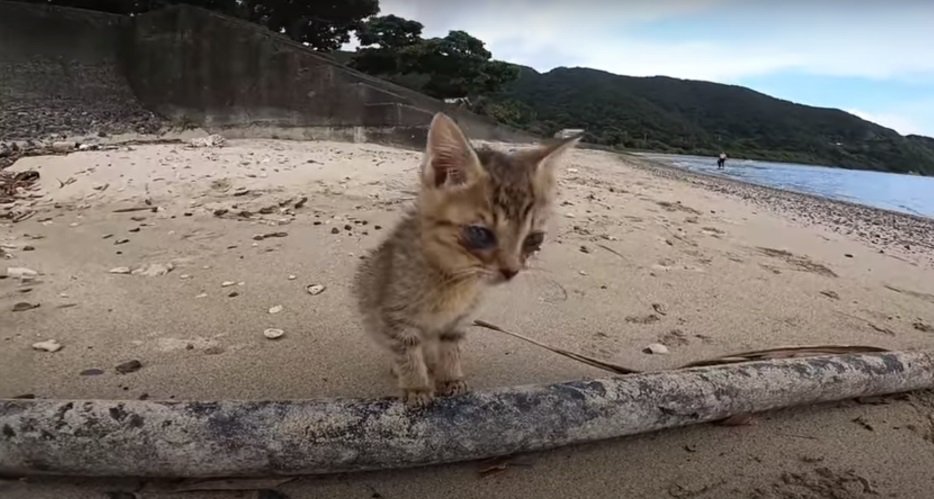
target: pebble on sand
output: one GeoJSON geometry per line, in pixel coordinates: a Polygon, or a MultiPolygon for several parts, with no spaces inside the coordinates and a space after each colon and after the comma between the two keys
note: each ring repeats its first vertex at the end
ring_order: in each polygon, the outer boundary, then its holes
{"type": "Polygon", "coordinates": [[[22,267],[8,267],[4,275],[10,278],[19,279],[22,281],[30,280],[34,278],[38,275],[37,271],[28,268],[22,267]]]}
{"type": "Polygon", "coordinates": [[[54,353],[62,349],[64,347],[54,339],[43,341],[32,344],[32,348],[36,350],[54,353]]]}
{"type": "Polygon", "coordinates": [[[128,274],[132,273],[130,268],[125,266],[120,266],[122,267],[116,267],[109,270],[109,273],[116,274],[128,274]]]}
{"type": "Polygon", "coordinates": [[[283,310],[283,306],[281,305],[276,305],[268,309],[268,313],[272,314],[276,314],[281,312],[283,310]]]}
{"type": "Polygon", "coordinates": [[[306,291],[313,296],[321,294],[326,288],[326,286],[319,284],[313,284],[306,287],[306,291]]]}
{"type": "Polygon", "coordinates": [[[142,368],[142,363],[138,360],[132,360],[120,364],[115,367],[115,371],[120,374],[128,374],[137,371],[142,368]]]}
{"type": "Polygon", "coordinates": [[[268,339],[274,340],[280,338],[284,335],[284,330],[277,328],[268,328],[264,330],[263,335],[268,339]]]}
{"type": "Polygon", "coordinates": [[[669,349],[664,345],[660,343],[653,343],[644,348],[643,352],[648,354],[663,355],[669,353],[669,349]]]}
{"type": "Polygon", "coordinates": [[[232,281],[225,281],[221,283],[221,287],[228,287],[232,286],[236,284],[236,282],[232,281]]]}
{"type": "Polygon", "coordinates": [[[12,312],[18,312],[31,310],[39,307],[41,305],[27,302],[17,302],[12,308],[12,312]]]}

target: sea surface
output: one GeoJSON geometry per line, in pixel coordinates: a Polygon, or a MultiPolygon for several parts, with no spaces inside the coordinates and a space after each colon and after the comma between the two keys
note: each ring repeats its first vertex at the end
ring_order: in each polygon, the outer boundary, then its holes
{"type": "Polygon", "coordinates": [[[841,200],[893,211],[934,218],[934,177],[927,177],[870,171],[864,171],[809,165],[737,159],[728,159],[724,170],[717,170],[715,157],[707,157],[655,154],[641,154],[647,158],[662,161],[684,169],[712,175],[733,178],[744,182],[815,195],[831,199],[841,200]]]}

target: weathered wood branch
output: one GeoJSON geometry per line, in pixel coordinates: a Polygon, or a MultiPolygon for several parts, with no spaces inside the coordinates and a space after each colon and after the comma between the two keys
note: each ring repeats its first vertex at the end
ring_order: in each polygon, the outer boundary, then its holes
{"type": "Polygon", "coordinates": [[[425,410],[411,411],[395,400],[327,399],[323,400],[186,402],[83,400],[0,400],[0,474],[60,474],[94,476],[152,476],[197,477],[310,474],[407,467],[480,459],[569,445],[718,420],[734,415],[864,396],[874,396],[934,387],[934,351],[894,352],[772,360],[543,385],[501,388],[438,401],[425,410]]]}

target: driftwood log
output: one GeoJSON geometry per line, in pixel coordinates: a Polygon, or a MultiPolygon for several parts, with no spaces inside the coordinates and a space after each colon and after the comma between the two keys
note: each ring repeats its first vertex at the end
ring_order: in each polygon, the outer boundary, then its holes
{"type": "Polygon", "coordinates": [[[407,467],[481,459],[606,439],[723,419],[734,415],[864,396],[875,396],[934,387],[934,351],[842,355],[752,362],[543,385],[502,388],[438,401],[425,410],[414,411],[393,400],[336,399],[285,401],[226,401],[0,400],[0,474],[59,474],[93,476],[130,476],[199,477],[314,474],[407,467]]]}

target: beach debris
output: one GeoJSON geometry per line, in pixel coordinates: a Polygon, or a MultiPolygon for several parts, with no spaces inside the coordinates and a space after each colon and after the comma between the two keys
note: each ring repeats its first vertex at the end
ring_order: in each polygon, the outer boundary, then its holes
{"type": "Polygon", "coordinates": [[[131,273],[131,269],[129,267],[125,266],[121,266],[119,267],[111,268],[108,273],[117,274],[129,274],[131,273]]]}
{"type": "Polygon", "coordinates": [[[133,270],[131,274],[138,275],[142,275],[148,277],[154,277],[166,275],[174,269],[174,265],[171,263],[164,264],[156,263],[151,263],[133,270]]]}
{"type": "Polygon", "coordinates": [[[41,342],[33,343],[31,347],[35,350],[43,351],[53,353],[59,351],[64,347],[60,343],[53,339],[49,339],[41,342]]]}
{"type": "Polygon", "coordinates": [[[138,360],[134,359],[117,365],[114,370],[119,374],[127,374],[135,372],[142,368],[142,363],[138,360]]]}
{"type": "Polygon", "coordinates": [[[229,287],[234,285],[237,283],[234,281],[225,281],[221,283],[221,287],[229,287]]]}
{"type": "Polygon", "coordinates": [[[312,284],[307,286],[306,287],[306,291],[311,295],[315,296],[320,294],[324,292],[327,286],[320,284],[312,284]]]}
{"type": "Polygon", "coordinates": [[[277,328],[268,328],[263,331],[264,338],[265,337],[268,339],[273,340],[278,339],[284,336],[284,330],[277,328]]]}
{"type": "Polygon", "coordinates": [[[212,134],[205,137],[197,137],[190,140],[190,145],[193,147],[222,147],[226,144],[226,140],[223,136],[216,134],[212,134]]]}
{"type": "Polygon", "coordinates": [[[276,305],[268,309],[268,313],[271,314],[277,314],[283,311],[283,306],[281,305],[276,305]]]}
{"type": "Polygon", "coordinates": [[[253,236],[253,239],[259,241],[269,238],[279,238],[288,236],[288,233],[283,231],[274,232],[263,234],[258,234],[253,236]]]}
{"type": "Polygon", "coordinates": [[[644,348],[643,352],[648,354],[661,355],[668,354],[669,350],[666,346],[660,343],[652,343],[644,348]]]}
{"type": "Polygon", "coordinates": [[[679,329],[674,329],[660,336],[659,343],[668,347],[677,347],[689,345],[689,340],[686,333],[679,329]]]}
{"type": "Polygon", "coordinates": [[[41,305],[27,302],[17,302],[12,308],[12,312],[19,312],[31,310],[39,307],[41,305]]]}
{"type": "Polygon", "coordinates": [[[6,277],[18,279],[23,282],[28,281],[34,279],[38,275],[37,271],[24,267],[8,267],[5,272],[4,276],[6,277]]]}
{"type": "Polygon", "coordinates": [[[83,370],[79,373],[82,376],[95,376],[104,374],[104,370],[97,368],[91,368],[83,370]]]}
{"type": "Polygon", "coordinates": [[[629,323],[642,324],[650,324],[656,322],[660,320],[659,316],[655,314],[650,314],[642,316],[626,316],[625,321],[629,323]]]}

